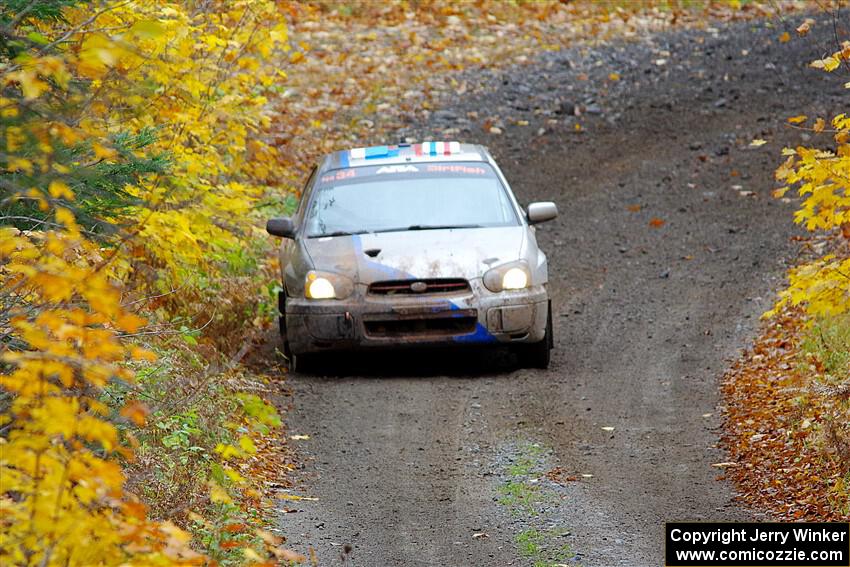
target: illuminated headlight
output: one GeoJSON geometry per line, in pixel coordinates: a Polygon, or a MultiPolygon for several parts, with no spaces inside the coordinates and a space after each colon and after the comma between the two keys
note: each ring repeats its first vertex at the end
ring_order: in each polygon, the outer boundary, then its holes
{"type": "Polygon", "coordinates": [[[502,279],[502,289],[521,289],[527,287],[528,283],[528,277],[526,272],[520,268],[514,267],[505,272],[502,279]]]}
{"type": "Polygon", "coordinates": [[[307,284],[306,292],[307,298],[318,299],[331,299],[336,297],[334,288],[332,284],[328,279],[322,277],[318,277],[307,284]]]}
{"type": "Polygon", "coordinates": [[[499,292],[505,290],[514,290],[527,288],[530,282],[530,272],[525,261],[517,261],[493,268],[485,273],[483,277],[484,286],[489,290],[493,292],[499,292]]]}
{"type": "Polygon", "coordinates": [[[343,275],[314,271],[310,271],[307,275],[305,283],[305,296],[310,299],[343,299],[349,296],[353,291],[353,281],[343,275]]]}

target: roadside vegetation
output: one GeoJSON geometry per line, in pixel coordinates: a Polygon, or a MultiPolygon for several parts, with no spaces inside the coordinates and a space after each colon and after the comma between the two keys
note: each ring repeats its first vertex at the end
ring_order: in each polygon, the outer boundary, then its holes
{"type": "MultiPolygon", "coordinates": [[[[272,486],[285,486],[290,459],[280,413],[271,403],[280,373],[260,373],[244,362],[273,326],[276,264],[262,225],[266,217],[293,210],[303,176],[315,158],[326,151],[379,141],[401,126],[427,118],[443,97],[464,95],[463,70],[524,62],[541,50],[556,49],[576,41],[635,36],[675,25],[704,25],[707,20],[760,17],[775,8],[755,3],[621,2],[429,2],[348,4],[261,0],[225,1],[7,0],[0,9],[0,371],[0,563],[13,565],[84,564],[270,564],[308,559],[287,549],[285,539],[271,531],[275,522],[272,486]]],[[[828,346],[843,339],[845,318],[822,323],[828,346]]],[[[529,532],[516,541],[529,550],[541,543],[529,532]]],[[[482,131],[496,136],[499,132],[482,115],[482,131]]],[[[821,358],[821,343],[811,342],[813,362],[821,358]]]]}
{"type": "Polygon", "coordinates": [[[280,539],[262,529],[268,519],[258,476],[250,476],[260,438],[280,430],[280,416],[263,398],[269,382],[238,365],[261,319],[271,310],[268,291],[257,285],[257,274],[268,271],[256,223],[263,208],[286,207],[285,194],[268,190],[286,181],[286,174],[264,132],[271,120],[268,104],[286,73],[269,61],[289,50],[286,23],[274,2],[78,2],[63,0],[24,0],[4,2],[0,12],[0,117],[2,123],[0,194],[0,336],[3,340],[0,457],[0,564],[173,564],[255,562],[300,557],[279,547],[280,539]]]}
{"type": "MultiPolygon", "coordinates": [[[[804,240],[803,263],[789,271],[789,286],[780,292],[776,306],[764,316],[768,319],[763,334],[728,374],[724,385],[727,407],[727,443],[733,459],[727,465],[730,476],[741,486],[743,500],[787,519],[831,520],[850,519],[850,118],[843,112],[834,116],[786,116],[789,127],[808,132],[813,144],[783,150],[786,161],[776,170],[776,179],[784,185],[773,193],[778,199],[796,193],[799,205],[793,220],[813,234],[804,240]]],[[[810,64],[814,68],[835,75],[835,80],[843,83],[850,65],[850,37],[836,35],[834,48],[810,64]]],[[[804,41],[815,19],[808,19],[797,29],[798,41],[804,41]]]]}

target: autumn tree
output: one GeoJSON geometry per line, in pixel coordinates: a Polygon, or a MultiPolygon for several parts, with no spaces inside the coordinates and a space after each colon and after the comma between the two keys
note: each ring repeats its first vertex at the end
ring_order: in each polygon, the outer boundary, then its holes
{"type": "MultiPolygon", "coordinates": [[[[776,179],[787,185],[773,192],[779,198],[793,187],[802,199],[800,208],[795,212],[795,221],[810,231],[840,230],[845,239],[850,239],[850,117],[842,113],[828,121],[821,117],[811,120],[811,130],[817,134],[831,134],[834,145],[830,147],[808,147],[786,148],[783,152],[788,158],[776,172],[776,179]]],[[[780,295],[780,299],[772,314],[785,304],[802,305],[811,316],[834,316],[850,310],[850,257],[841,258],[830,254],[794,269],[789,273],[790,285],[780,295]]],[[[812,62],[811,66],[830,73],[850,64],[850,41],[845,41],[839,50],[829,56],[812,62]]],[[[788,119],[793,125],[801,125],[810,120],[805,115],[788,119]]],[[[844,87],[850,89],[850,82],[844,87]]]]}
{"type": "MultiPolygon", "coordinates": [[[[274,50],[286,48],[286,27],[274,2],[263,0],[203,2],[141,2],[53,0],[9,0],[0,7],[0,336],[3,346],[0,385],[0,564],[195,564],[206,559],[191,549],[189,535],[171,523],[148,520],[145,505],[126,492],[121,463],[133,459],[131,438],[118,429],[143,424],[148,411],[138,400],[113,408],[102,395],[108,384],[135,382],[128,361],[152,361],[155,355],[131,342],[147,321],[131,310],[125,296],[181,284],[189,287],[229,269],[230,255],[241,249],[241,238],[253,229],[252,208],[281,173],[274,149],[262,139],[261,131],[270,119],[265,96],[285,75],[261,61],[274,50]]],[[[265,562],[265,556],[246,546],[245,558],[265,562]]],[[[213,497],[228,498],[225,488],[215,485],[213,497]]]]}

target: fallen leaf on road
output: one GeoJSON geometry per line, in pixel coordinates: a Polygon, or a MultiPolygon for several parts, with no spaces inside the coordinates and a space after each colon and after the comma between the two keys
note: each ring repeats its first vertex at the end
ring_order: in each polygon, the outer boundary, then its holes
{"type": "Polygon", "coordinates": [[[634,205],[630,205],[626,208],[631,212],[638,212],[641,210],[641,206],[640,204],[636,204],[634,205]]]}
{"type": "Polygon", "coordinates": [[[751,141],[749,145],[752,147],[759,147],[766,144],[767,142],[766,140],[762,139],[755,139],[751,141]]]}
{"type": "Polygon", "coordinates": [[[606,431],[610,432],[615,430],[615,428],[610,426],[604,426],[600,428],[604,431],[606,431]]]}
{"type": "Polygon", "coordinates": [[[796,124],[804,122],[808,119],[806,115],[799,115],[787,119],[788,122],[792,124],[796,124]]]}
{"type": "Polygon", "coordinates": [[[791,34],[786,31],[780,35],[779,40],[781,43],[785,43],[789,41],[790,41],[791,37],[790,35],[791,34]]]}
{"type": "Polygon", "coordinates": [[[807,35],[810,30],[811,26],[815,21],[810,18],[806,18],[800,26],[796,28],[796,32],[797,32],[799,36],[803,37],[803,36],[807,35]]]}
{"type": "Polygon", "coordinates": [[[738,464],[734,462],[718,462],[720,463],[715,463],[711,465],[712,467],[723,468],[730,467],[734,467],[738,466],[738,464]]]}
{"type": "Polygon", "coordinates": [[[655,217],[649,221],[649,226],[650,226],[654,228],[658,228],[662,227],[665,223],[665,222],[667,222],[662,219],[655,217]]]}
{"type": "Polygon", "coordinates": [[[294,501],[318,501],[319,499],[315,497],[309,497],[283,493],[284,494],[278,494],[277,497],[278,499],[294,501]]]}
{"type": "Polygon", "coordinates": [[[488,534],[481,532],[477,533],[474,533],[472,536],[473,539],[479,539],[488,538],[489,536],[488,534]]]}
{"type": "Polygon", "coordinates": [[[556,483],[563,485],[568,482],[574,482],[578,480],[578,476],[563,468],[558,466],[553,468],[545,474],[546,478],[556,483]]]}
{"type": "Polygon", "coordinates": [[[296,435],[291,435],[290,438],[292,440],[309,440],[310,436],[308,435],[298,434],[296,435]]]}
{"type": "Polygon", "coordinates": [[[809,66],[813,68],[820,69],[830,72],[838,68],[840,64],[840,60],[835,57],[830,56],[820,59],[811,62],[809,66]]]}
{"type": "Polygon", "coordinates": [[[307,557],[299,553],[286,549],[279,548],[273,551],[277,558],[287,562],[302,563],[306,561],[307,557]]]}

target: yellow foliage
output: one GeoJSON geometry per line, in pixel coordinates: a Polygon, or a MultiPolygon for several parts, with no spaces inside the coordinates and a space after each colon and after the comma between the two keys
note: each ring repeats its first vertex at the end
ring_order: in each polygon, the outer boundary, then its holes
{"type": "MultiPolygon", "coordinates": [[[[273,0],[214,0],[198,10],[195,2],[159,0],[132,2],[102,0],[64,8],[63,15],[68,23],[54,33],[62,39],[60,54],[41,55],[39,50],[19,56],[15,65],[0,73],[0,85],[18,86],[22,100],[0,99],[3,116],[18,114],[21,104],[36,104],[53,94],[85,109],[84,117],[45,124],[42,120],[6,129],[7,171],[35,174],[51,165],[40,156],[14,155],[30,137],[42,140],[44,153],[52,153],[54,139],[68,146],[88,142],[95,162],[112,162],[121,156],[109,141],[113,136],[156,132],[156,141],[144,149],[149,155],[166,155],[170,160],[169,175],[146,174],[124,190],[140,200],[140,204],[116,221],[134,220],[139,225],[127,227],[153,266],[164,270],[163,278],[179,275],[183,279],[202,272],[214,276],[227,252],[242,249],[241,239],[258,221],[250,214],[258,200],[284,178],[277,149],[262,136],[275,117],[267,99],[280,82],[282,71],[264,60],[276,49],[287,48],[288,34],[282,13],[273,0]],[[90,92],[68,89],[70,78],[92,82],[90,92]]],[[[74,192],[60,179],[49,183],[49,197],[72,199],[74,192]]],[[[52,40],[51,29],[40,32],[52,40]]]]}
{"type": "MultiPolygon", "coordinates": [[[[803,199],[794,216],[795,221],[810,231],[842,229],[844,237],[850,234],[850,127],[850,117],[840,113],[831,120],[834,149],[806,147],[786,148],[782,153],[788,158],[776,171],[776,179],[786,185],[775,192],[776,197],[782,197],[792,186],[803,199]]],[[[764,315],[771,316],[784,304],[803,305],[809,314],[815,316],[830,316],[850,311],[850,259],[838,259],[829,255],[791,270],[789,274],[789,287],[782,292],[775,308],[764,315]]],[[[850,56],[850,42],[845,42],[842,49],[829,57],[813,62],[812,66],[831,72],[850,56]]],[[[826,121],[818,117],[812,129],[816,133],[825,133],[826,121]]],[[[805,122],[805,115],[788,119],[792,123],[805,122]]]]}
{"type": "Polygon", "coordinates": [[[104,406],[95,397],[108,379],[120,375],[125,380],[133,378],[119,365],[137,350],[122,342],[115,329],[139,326],[141,320],[120,306],[120,293],[91,259],[94,247],[75,232],[25,234],[3,228],[3,245],[0,249],[1,303],[11,311],[7,324],[22,344],[1,357],[13,370],[0,377],[0,387],[13,397],[3,420],[9,428],[0,452],[0,564],[182,564],[197,563],[201,558],[186,545],[186,537],[172,526],[147,521],[142,514],[128,514],[126,508],[134,505],[123,492],[124,478],[119,465],[109,457],[120,444],[116,427],[104,418],[104,406]]]}
{"type": "MultiPolygon", "coordinates": [[[[275,149],[257,135],[271,114],[259,85],[276,85],[277,69],[260,59],[288,39],[281,13],[272,0],[218,1],[208,3],[202,11],[195,10],[194,3],[157,0],[143,3],[99,2],[110,9],[98,17],[98,27],[107,30],[130,30],[130,34],[84,34],[68,51],[79,75],[99,79],[99,103],[85,127],[90,132],[115,132],[117,127],[134,133],[152,127],[160,134],[151,152],[167,152],[172,159],[171,176],[148,179],[133,190],[145,203],[132,215],[139,220],[138,242],[149,250],[154,262],[184,279],[200,269],[213,272],[222,252],[242,248],[238,237],[252,225],[251,207],[281,175],[275,149]],[[128,105],[124,103],[129,97],[142,103],[128,105]]],[[[74,25],[91,17],[93,7],[68,9],[67,16],[74,25]]],[[[104,160],[113,157],[114,150],[95,145],[95,154],[104,160]]]]}
{"type": "MultiPolygon", "coordinates": [[[[0,136],[5,170],[30,182],[3,196],[5,203],[30,202],[47,216],[27,232],[0,226],[0,337],[4,337],[0,389],[11,401],[0,416],[0,565],[171,565],[203,563],[206,559],[190,549],[189,535],[172,524],[147,520],[145,507],[124,491],[124,476],[116,458],[130,455],[105,405],[98,398],[110,380],[134,381],[128,360],[153,361],[153,353],[130,343],[127,337],[140,331],[147,321],[122,305],[122,284],[144,262],[172,283],[201,272],[214,277],[228,252],[242,249],[241,235],[252,227],[255,204],[282,177],[276,148],[261,136],[273,120],[267,97],[285,75],[262,60],[289,40],[283,15],[274,0],[213,0],[200,7],[189,0],[132,2],[99,0],[63,7],[61,18],[39,23],[37,47],[4,61],[0,71],[0,119],[15,120],[0,136]],[[114,220],[123,230],[115,237],[93,242],[86,219],[75,212],[75,195],[86,188],[71,176],[76,170],[125,163],[127,156],[162,156],[169,161],[168,174],[140,172],[123,190],[136,200],[114,220]],[[156,133],[142,152],[116,141],[156,133]],[[63,161],[56,156],[69,149],[84,153],[63,161]],[[48,109],[27,122],[31,108],[48,109]],[[68,107],[80,114],[61,114],[68,107]]],[[[148,408],[132,401],[120,410],[121,419],[142,425],[148,408]]],[[[257,451],[247,436],[234,449],[241,455],[257,451]]],[[[213,501],[230,502],[225,488],[213,486],[213,501]]]]}

